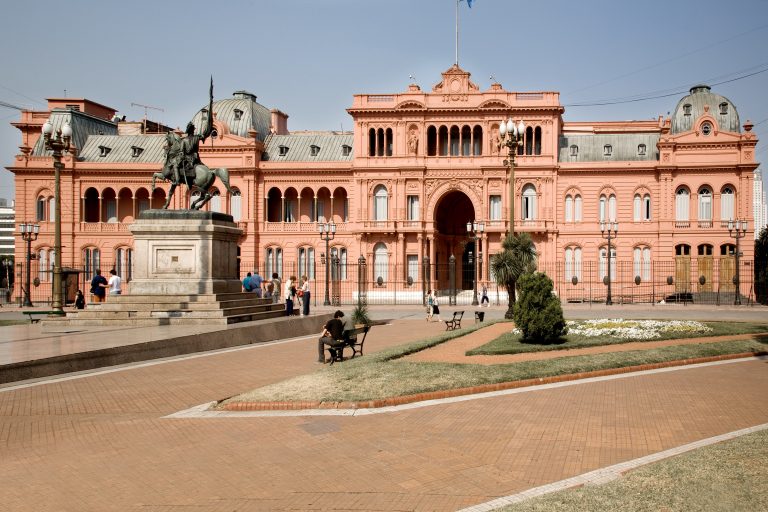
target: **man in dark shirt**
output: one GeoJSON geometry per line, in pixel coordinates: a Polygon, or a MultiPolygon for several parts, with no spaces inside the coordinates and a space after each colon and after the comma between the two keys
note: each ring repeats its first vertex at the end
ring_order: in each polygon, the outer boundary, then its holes
{"type": "Polygon", "coordinates": [[[106,289],[108,285],[106,278],[102,275],[100,269],[96,269],[96,273],[91,282],[91,293],[93,297],[91,302],[104,302],[106,293],[106,289]]]}
{"type": "Polygon", "coordinates": [[[342,311],[337,310],[334,314],[333,318],[326,323],[320,338],[318,341],[318,363],[325,363],[324,349],[326,345],[332,346],[336,344],[337,340],[341,340],[342,338],[344,326],[341,319],[344,315],[342,311]]]}

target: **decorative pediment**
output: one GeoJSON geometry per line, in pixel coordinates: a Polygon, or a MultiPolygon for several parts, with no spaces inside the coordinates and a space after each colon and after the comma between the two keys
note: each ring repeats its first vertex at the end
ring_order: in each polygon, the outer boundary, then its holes
{"type": "Polygon", "coordinates": [[[500,100],[496,99],[490,99],[480,104],[479,107],[481,109],[494,109],[492,110],[501,109],[508,110],[511,108],[509,104],[500,100]]]}
{"type": "Polygon", "coordinates": [[[470,73],[461,69],[458,65],[454,64],[451,68],[442,73],[442,81],[433,86],[432,91],[436,93],[441,93],[455,95],[479,92],[479,87],[470,80],[470,73]]]}
{"type": "Polygon", "coordinates": [[[396,106],[396,109],[401,110],[409,110],[418,109],[420,110],[425,108],[425,105],[419,102],[412,100],[407,100],[396,106]]]}

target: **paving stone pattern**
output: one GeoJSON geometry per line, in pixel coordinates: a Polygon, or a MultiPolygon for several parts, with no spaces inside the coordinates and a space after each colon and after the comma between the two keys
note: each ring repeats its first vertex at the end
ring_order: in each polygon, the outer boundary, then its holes
{"type": "MultiPolygon", "coordinates": [[[[71,511],[446,510],[457,510],[694,441],[768,422],[768,374],[765,361],[752,361],[660,373],[368,416],[171,419],[167,414],[320,368],[312,363],[317,341],[313,339],[259,346],[66,380],[51,378],[41,385],[0,387],[0,504],[7,511],[71,511]]],[[[444,326],[413,320],[398,320],[392,325],[372,328],[366,343],[366,353],[443,331],[444,326]]]]}

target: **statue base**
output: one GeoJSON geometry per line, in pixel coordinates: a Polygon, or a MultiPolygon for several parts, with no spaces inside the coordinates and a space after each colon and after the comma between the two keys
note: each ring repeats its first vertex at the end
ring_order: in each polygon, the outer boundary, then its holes
{"type": "Polygon", "coordinates": [[[193,210],[145,210],[129,228],[134,237],[134,269],[129,288],[132,295],[182,295],[236,293],[242,291],[237,269],[237,242],[242,233],[229,215],[213,212],[193,210]]]}

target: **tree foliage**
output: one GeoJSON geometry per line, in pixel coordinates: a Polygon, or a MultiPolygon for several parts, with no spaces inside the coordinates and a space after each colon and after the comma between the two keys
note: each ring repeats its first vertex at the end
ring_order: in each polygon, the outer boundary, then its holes
{"type": "Polygon", "coordinates": [[[515,294],[516,284],[522,275],[534,272],[536,268],[536,253],[533,241],[528,233],[522,233],[516,236],[508,235],[502,243],[502,250],[491,257],[490,265],[497,283],[506,288],[508,295],[508,309],[504,317],[512,320],[516,299],[515,294]]]}
{"type": "Polygon", "coordinates": [[[538,342],[555,340],[567,334],[567,327],[559,299],[553,293],[553,282],[545,273],[536,272],[523,275],[519,281],[520,298],[514,312],[514,320],[517,328],[521,330],[524,339],[538,342]]]}

